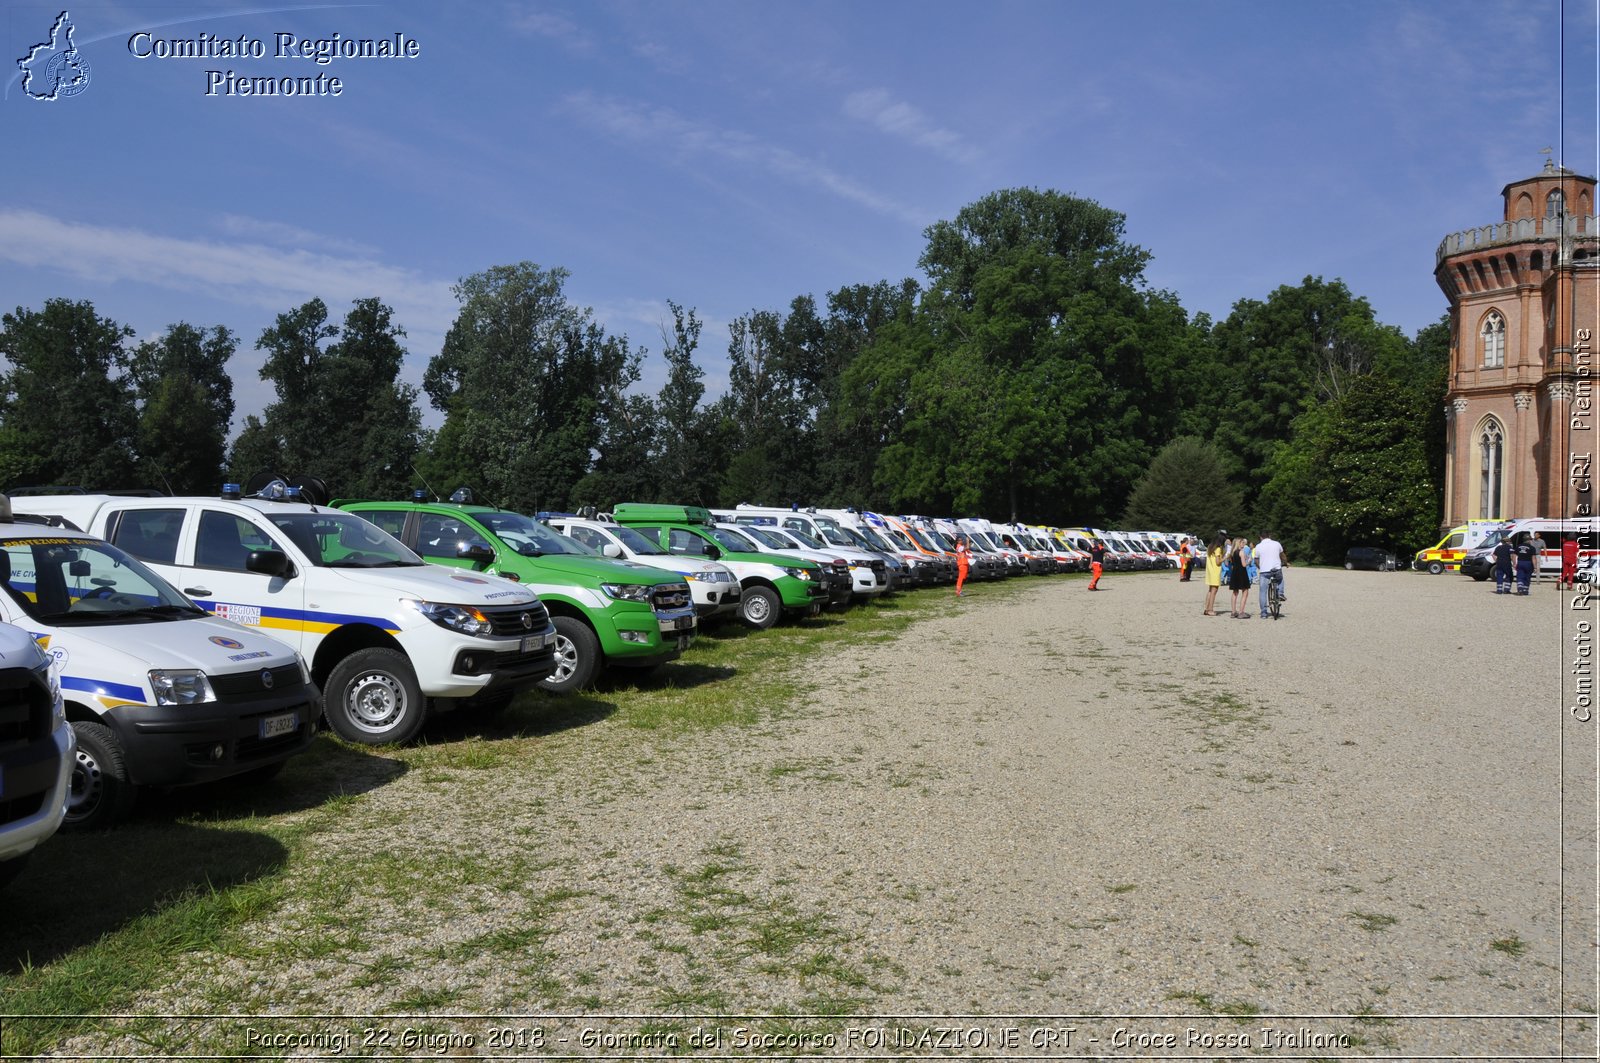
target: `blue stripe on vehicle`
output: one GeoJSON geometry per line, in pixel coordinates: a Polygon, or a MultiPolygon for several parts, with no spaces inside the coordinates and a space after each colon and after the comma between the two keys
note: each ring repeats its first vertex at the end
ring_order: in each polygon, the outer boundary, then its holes
{"type": "Polygon", "coordinates": [[[146,694],[140,687],[83,677],[69,676],[61,676],[60,686],[65,690],[74,690],[141,703],[146,702],[146,694]]]}

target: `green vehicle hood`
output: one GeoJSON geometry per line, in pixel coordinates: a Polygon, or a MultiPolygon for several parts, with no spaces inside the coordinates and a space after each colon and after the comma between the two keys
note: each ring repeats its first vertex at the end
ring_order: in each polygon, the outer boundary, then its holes
{"type": "Polygon", "coordinates": [[[537,557],[523,556],[503,547],[499,550],[500,558],[493,567],[496,572],[514,572],[530,579],[561,582],[566,581],[587,586],[603,583],[639,584],[682,583],[685,579],[677,573],[629,561],[598,557],[567,554],[548,554],[537,557]]]}

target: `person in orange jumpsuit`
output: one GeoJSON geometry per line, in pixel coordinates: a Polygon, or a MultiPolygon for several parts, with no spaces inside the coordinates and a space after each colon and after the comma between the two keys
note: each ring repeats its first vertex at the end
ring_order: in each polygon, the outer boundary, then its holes
{"type": "Polygon", "coordinates": [[[962,596],[964,583],[967,577],[969,569],[969,550],[965,536],[957,536],[955,544],[955,550],[957,567],[956,596],[962,596]]]}
{"type": "Polygon", "coordinates": [[[1579,545],[1576,538],[1566,537],[1561,544],[1561,568],[1559,586],[1568,589],[1575,589],[1579,549],[1579,545]]]}
{"type": "Polygon", "coordinates": [[[1103,542],[1098,539],[1093,539],[1090,545],[1091,569],[1092,577],[1087,589],[1091,591],[1098,591],[1097,585],[1103,572],[1103,564],[1106,550],[1103,542]]]}

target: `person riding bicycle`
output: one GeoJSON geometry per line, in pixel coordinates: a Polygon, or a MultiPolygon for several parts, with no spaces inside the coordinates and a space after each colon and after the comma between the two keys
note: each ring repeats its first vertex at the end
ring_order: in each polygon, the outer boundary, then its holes
{"type": "Polygon", "coordinates": [[[1280,602],[1287,600],[1282,570],[1288,563],[1281,544],[1274,539],[1269,530],[1255,547],[1254,556],[1259,572],[1259,598],[1260,616],[1265,619],[1268,615],[1269,582],[1276,580],[1278,585],[1278,597],[1280,602]]]}

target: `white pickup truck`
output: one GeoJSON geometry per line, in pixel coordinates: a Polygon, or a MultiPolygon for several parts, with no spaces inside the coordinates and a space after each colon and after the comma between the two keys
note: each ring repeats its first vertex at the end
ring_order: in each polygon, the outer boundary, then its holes
{"type": "Polygon", "coordinates": [[[30,496],[25,501],[30,513],[58,516],[121,547],[167,579],[208,612],[286,641],[304,656],[323,695],[323,713],[330,727],[349,741],[372,744],[407,741],[418,733],[430,708],[473,701],[494,708],[553,672],[556,634],[546,610],[532,591],[499,577],[431,566],[379,527],[354,514],[299,502],[275,483],[259,497],[242,498],[233,484],[219,498],[88,495],[30,496]]]}

